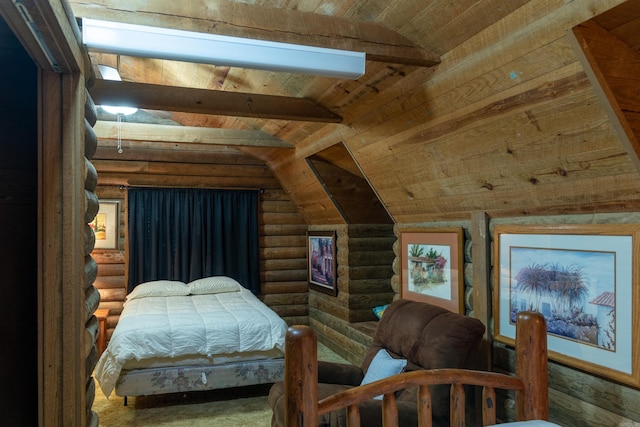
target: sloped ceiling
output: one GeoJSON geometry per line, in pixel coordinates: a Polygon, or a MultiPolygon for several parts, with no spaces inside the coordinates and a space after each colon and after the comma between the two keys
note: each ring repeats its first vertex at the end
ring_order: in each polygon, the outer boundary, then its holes
{"type": "Polygon", "coordinates": [[[392,224],[391,219],[383,206],[347,150],[341,142],[307,158],[310,166],[325,189],[344,219],[349,224],[392,224]]]}
{"type": "Polygon", "coordinates": [[[636,169],[640,171],[640,30],[640,2],[630,2],[633,4],[626,3],[572,29],[574,49],[612,122],[636,169]]]}
{"type": "MultiPolygon", "coordinates": [[[[289,145],[254,144],[254,136],[236,147],[266,162],[298,206],[308,223],[345,223],[305,159],[342,142],[395,222],[416,222],[468,218],[472,211],[485,211],[494,216],[567,213],[634,208],[638,198],[638,175],[567,40],[567,33],[573,27],[620,6],[637,10],[638,0],[585,0],[578,2],[551,2],[539,0],[447,0],[379,2],[360,0],[271,2],[178,1],[69,1],[75,15],[230,33],[318,40],[333,47],[368,43],[377,60],[367,60],[367,74],[355,81],[109,55],[91,54],[93,63],[117,66],[125,82],[303,99],[340,117],[340,121],[298,120],[291,117],[247,117],[235,112],[191,112],[158,103],[146,112],[180,126],[260,132],[289,145]],[[380,53],[381,41],[365,31],[374,28],[383,31],[395,53],[410,51],[409,58],[437,58],[439,64],[389,62],[390,55],[380,53]]],[[[637,21],[623,24],[601,24],[622,39],[636,35],[637,21]]],[[[636,51],[639,43],[628,40],[636,51]]]]}

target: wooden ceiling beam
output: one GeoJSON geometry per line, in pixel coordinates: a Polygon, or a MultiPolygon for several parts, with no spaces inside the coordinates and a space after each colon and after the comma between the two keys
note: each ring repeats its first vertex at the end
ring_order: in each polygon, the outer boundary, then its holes
{"type": "Polygon", "coordinates": [[[187,2],[180,2],[173,0],[157,0],[150,2],[143,0],[125,0],[121,1],[107,0],[97,1],[87,4],[81,0],[68,0],[76,17],[81,17],[223,35],[313,46],[365,52],[368,60],[418,66],[434,66],[440,62],[439,56],[416,45],[400,34],[378,23],[370,22],[355,22],[344,18],[286,9],[251,5],[241,3],[207,0],[195,0],[187,2]]]}
{"type": "Polygon", "coordinates": [[[261,131],[180,126],[143,124],[138,123],[114,122],[98,120],[93,128],[99,140],[116,140],[119,136],[120,140],[137,141],[155,141],[209,145],[244,146],[252,147],[281,148],[294,148],[294,145],[261,131]]]}
{"type": "Polygon", "coordinates": [[[121,81],[112,81],[97,79],[89,91],[96,105],[129,105],[147,109],[215,115],[248,117],[266,119],[274,119],[334,123],[340,123],[343,118],[324,107],[308,99],[281,96],[276,96],[180,87],[121,81]]]}

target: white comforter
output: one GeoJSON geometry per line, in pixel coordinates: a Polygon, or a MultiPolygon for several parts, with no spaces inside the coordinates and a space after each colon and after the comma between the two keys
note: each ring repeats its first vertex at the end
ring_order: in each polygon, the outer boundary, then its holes
{"type": "Polygon", "coordinates": [[[114,388],[120,372],[127,361],[133,359],[139,360],[156,357],[174,357],[184,355],[199,355],[211,357],[217,354],[229,354],[239,352],[269,350],[276,348],[284,351],[284,342],[287,324],[248,290],[201,295],[162,297],[149,297],[128,301],[106,349],[96,365],[95,376],[105,396],[109,397],[114,388]]]}

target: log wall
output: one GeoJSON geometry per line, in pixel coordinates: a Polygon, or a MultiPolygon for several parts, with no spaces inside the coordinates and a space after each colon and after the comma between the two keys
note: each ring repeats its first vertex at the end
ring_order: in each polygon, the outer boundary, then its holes
{"type": "MultiPolygon", "coordinates": [[[[493,332],[492,302],[494,285],[492,271],[493,267],[493,228],[495,224],[548,224],[595,224],[640,223],[640,213],[606,214],[488,219],[489,227],[488,233],[473,233],[484,228],[485,215],[474,215],[470,222],[441,222],[413,224],[396,224],[395,230],[398,240],[402,231],[448,227],[462,227],[465,233],[464,252],[465,257],[464,274],[465,290],[464,294],[466,314],[480,319],[487,325],[486,344],[487,354],[482,356],[488,358],[479,362],[488,364],[489,370],[515,372],[515,353],[512,347],[492,340],[493,332]],[[490,265],[484,265],[485,259],[490,265]]],[[[551,360],[549,366],[550,408],[550,420],[564,426],[611,425],[636,425],[640,420],[640,390],[555,362],[551,360]]],[[[498,416],[504,420],[515,420],[514,395],[500,395],[499,399],[498,416]]],[[[400,293],[399,258],[400,248],[397,240],[394,246],[394,274],[392,279],[393,291],[400,293]]],[[[350,347],[359,348],[358,336],[352,333],[350,347]]]]}
{"type": "Polygon", "coordinates": [[[126,142],[123,154],[118,154],[114,148],[98,147],[94,162],[98,177],[97,194],[101,200],[120,200],[120,233],[117,250],[95,249],[92,254],[98,265],[98,275],[95,284],[101,294],[100,308],[110,308],[110,313],[107,322],[107,337],[111,336],[119,318],[126,293],[127,276],[126,267],[126,195],[128,186],[145,185],[216,188],[260,188],[264,190],[259,202],[261,299],[290,324],[308,324],[308,289],[306,271],[306,224],[294,205],[263,162],[234,149],[222,146],[218,152],[176,152],[159,154],[142,150],[126,142]]]}
{"type": "Polygon", "coordinates": [[[392,267],[394,255],[393,246],[395,239],[392,225],[367,225],[310,226],[310,231],[321,231],[336,230],[337,281],[338,293],[334,296],[313,290],[309,290],[309,323],[317,332],[319,340],[346,359],[359,364],[371,342],[371,337],[377,321],[372,309],[377,306],[390,303],[395,296],[391,286],[392,267]]]}
{"type": "Polygon", "coordinates": [[[85,280],[84,284],[85,300],[85,352],[86,398],[87,426],[95,426],[99,425],[99,416],[92,408],[95,397],[96,385],[93,372],[99,357],[97,346],[99,327],[99,322],[94,313],[98,308],[100,301],[100,295],[95,283],[98,272],[98,264],[91,254],[95,243],[95,236],[94,231],[89,225],[95,217],[99,208],[98,197],[96,193],[97,181],[97,173],[91,161],[97,149],[97,138],[92,128],[97,121],[96,108],[87,90],[85,105],[85,130],[84,141],[85,163],[85,215],[84,234],[85,280]]]}

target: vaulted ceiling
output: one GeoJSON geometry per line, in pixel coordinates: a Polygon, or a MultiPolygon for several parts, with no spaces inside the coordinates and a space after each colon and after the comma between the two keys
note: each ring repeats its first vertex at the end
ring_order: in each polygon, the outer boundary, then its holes
{"type": "Polygon", "coordinates": [[[467,217],[475,209],[501,214],[568,212],[576,201],[613,206],[626,196],[572,195],[570,188],[578,182],[587,187],[603,176],[580,172],[591,161],[590,170],[609,167],[603,157],[623,155],[616,169],[637,178],[636,152],[615,138],[616,124],[605,124],[607,99],[597,95],[598,82],[586,79],[589,64],[581,63],[567,33],[590,19],[636,53],[640,46],[638,1],[545,2],[536,0],[394,1],[357,0],[321,1],[258,1],[250,3],[207,0],[187,2],[163,1],[70,1],[76,16],[263,39],[367,51],[366,73],[357,81],[91,53],[93,63],[117,66],[124,80],[137,87],[109,88],[102,93],[133,96],[154,121],[159,116],[183,126],[208,129],[215,144],[225,141],[213,136],[222,130],[243,130],[268,135],[265,139],[252,134],[234,140],[239,148],[265,161],[291,194],[309,223],[344,223],[345,217],[330,199],[306,159],[316,156],[338,165],[348,161],[372,187],[395,222],[467,217]],[[330,154],[338,143],[352,159],[330,154]],[[590,142],[585,147],[573,152],[579,140],[590,142]],[[572,123],[556,120],[560,116],[576,117],[572,123]],[[611,150],[603,155],[603,139],[611,150]],[[556,149],[542,148],[554,140],[556,149]],[[566,191],[549,190],[567,184],[566,191]],[[568,151],[560,146],[567,143],[574,148],[568,151]]]}
{"type": "MultiPolygon", "coordinates": [[[[130,100],[142,109],[123,123],[119,130],[129,149],[163,149],[168,141],[186,150],[203,150],[221,146],[251,154],[267,164],[291,196],[308,223],[340,223],[346,221],[318,179],[309,160],[330,162],[369,184],[394,222],[417,222],[468,218],[471,212],[484,211],[496,216],[628,210],[640,208],[639,151],[633,133],[638,122],[638,79],[640,40],[640,0],[582,0],[576,3],[559,0],[427,0],[423,1],[335,0],[176,1],[168,0],[67,0],[75,16],[269,40],[366,51],[366,75],[353,80],[91,53],[92,63],[117,67],[124,82],[96,81],[90,90],[97,103],[130,100]],[[612,37],[604,48],[590,45],[600,53],[597,65],[585,50],[596,29],[612,37]],[[624,61],[602,58],[608,43],[623,44],[624,61]],[[582,33],[573,30],[586,23],[582,33]]],[[[96,130],[102,144],[112,145],[115,137],[114,116],[102,115],[96,130]]]]}

